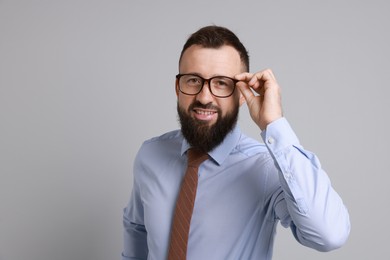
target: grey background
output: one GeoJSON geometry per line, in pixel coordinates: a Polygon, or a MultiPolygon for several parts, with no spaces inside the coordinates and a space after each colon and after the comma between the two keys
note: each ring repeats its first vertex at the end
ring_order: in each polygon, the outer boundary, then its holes
{"type": "MultiPolygon", "coordinates": [[[[204,25],[215,24],[230,27],[249,49],[253,71],[266,68],[273,69],[282,88],[285,114],[305,147],[318,155],[334,186],[343,198],[351,213],[352,231],[349,241],[342,249],[326,254],[307,249],[295,242],[288,229],[278,228],[274,259],[384,259],[388,257],[389,178],[388,163],[389,102],[390,28],[389,2],[383,1],[172,1],[89,0],[0,0],[0,260],[76,260],[119,259],[122,247],[121,215],[131,190],[133,157],[143,140],[178,127],[176,116],[176,99],[174,89],[174,76],[177,72],[178,55],[185,40],[190,33],[204,25]]],[[[240,118],[241,129],[249,135],[261,140],[257,129],[249,118],[247,109],[243,106],[240,118]]]]}

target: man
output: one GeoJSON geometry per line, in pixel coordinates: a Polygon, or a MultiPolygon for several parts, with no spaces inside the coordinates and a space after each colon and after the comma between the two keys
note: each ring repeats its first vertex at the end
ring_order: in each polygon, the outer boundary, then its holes
{"type": "Polygon", "coordinates": [[[129,204],[124,211],[124,249],[121,259],[224,259],[271,259],[275,231],[278,222],[290,228],[297,241],[304,245],[320,251],[329,251],[342,246],[349,235],[350,225],[348,212],[339,196],[333,189],[327,176],[315,155],[303,149],[282,113],[280,91],[278,84],[271,70],[265,70],[254,73],[249,73],[249,58],[245,48],[236,36],[226,28],[208,25],[190,36],[183,48],[179,62],[179,73],[176,78],[177,107],[181,129],[147,141],[140,148],[134,163],[134,186],[129,204]],[[186,172],[188,148],[207,153],[207,159],[198,166],[195,203],[190,210],[190,226],[187,234],[181,235],[174,231],[178,217],[181,186],[186,172]],[[239,107],[245,102],[248,106],[251,116],[260,129],[264,145],[243,135],[236,124],[239,107]],[[184,242],[184,247],[177,248],[176,235],[184,242]],[[176,256],[178,252],[184,256],[176,256]]]}

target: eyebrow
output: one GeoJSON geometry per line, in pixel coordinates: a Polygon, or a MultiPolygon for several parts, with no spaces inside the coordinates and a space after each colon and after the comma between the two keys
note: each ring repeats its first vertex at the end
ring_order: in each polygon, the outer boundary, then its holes
{"type": "Polygon", "coordinates": [[[218,74],[213,74],[211,77],[207,78],[202,75],[202,74],[195,72],[189,72],[187,73],[179,73],[182,74],[189,74],[193,75],[198,76],[204,79],[208,79],[216,77],[227,77],[229,78],[234,79],[234,76],[229,76],[218,74]]]}

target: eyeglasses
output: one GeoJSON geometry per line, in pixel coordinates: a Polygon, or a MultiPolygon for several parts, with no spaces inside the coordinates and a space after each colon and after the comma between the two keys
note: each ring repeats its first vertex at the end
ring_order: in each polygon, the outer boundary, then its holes
{"type": "Polygon", "coordinates": [[[190,95],[196,95],[200,93],[203,87],[205,82],[207,81],[210,92],[216,97],[221,98],[225,98],[231,96],[234,92],[236,84],[238,80],[229,77],[223,76],[218,76],[212,77],[208,79],[205,79],[200,76],[193,74],[179,74],[175,76],[177,77],[179,89],[183,94],[190,95]]]}

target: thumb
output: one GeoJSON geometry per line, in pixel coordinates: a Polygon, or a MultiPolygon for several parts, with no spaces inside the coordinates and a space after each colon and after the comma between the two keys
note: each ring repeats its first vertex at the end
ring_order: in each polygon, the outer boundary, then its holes
{"type": "Polygon", "coordinates": [[[254,94],[249,86],[244,82],[238,82],[236,85],[247,102],[250,102],[254,96],[254,94]]]}

